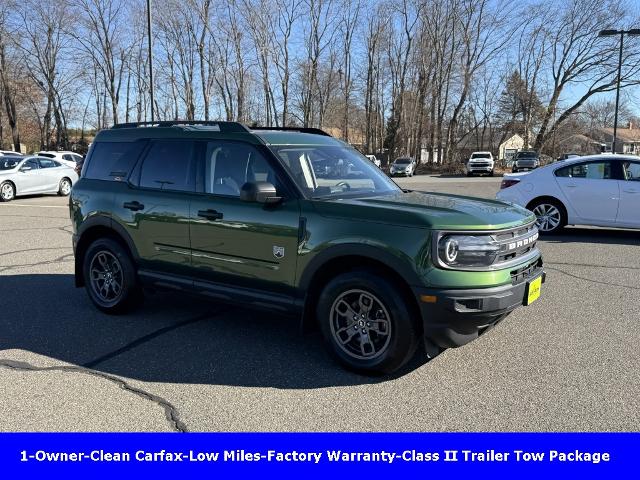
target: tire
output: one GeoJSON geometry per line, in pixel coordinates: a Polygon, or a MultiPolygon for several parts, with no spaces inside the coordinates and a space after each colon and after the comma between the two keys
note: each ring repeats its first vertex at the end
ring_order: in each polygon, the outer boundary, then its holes
{"type": "Polygon", "coordinates": [[[70,194],[72,185],[71,181],[69,178],[65,177],[66,178],[61,179],[59,186],[58,193],[59,196],[67,196],[70,194]]]}
{"type": "Polygon", "coordinates": [[[512,168],[512,173],[518,173],[518,172],[517,168],[512,168]]]}
{"type": "Polygon", "coordinates": [[[566,209],[562,203],[554,199],[544,199],[535,200],[526,207],[536,215],[537,219],[538,229],[541,234],[553,234],[559,232],[567,223],[567,216],[566,209]]]}
{"type": "Polygon", "coordinates": [[[489,174],[490,177],[494,177],[494,171],[493,168],[489,174]]]}
{"type": "Polygon", "coordinates": [[[399,289],[374,270],[362,269],[339,275],[329,282],[321,293],[316,310],[317,319],[329,350],[336,360],[348,369],[371,375],[389,374],[397,370],[410,360],[414,353],[418,344],[418,334],[408,297],[399,289]]]}
{"type": "Polygon", "coordinates": [[[473,173],[471,172],[467,172],[467,177],[472,177],[473,175],[473,173]]]}
{"type": "Polygon", "coordinates": [[[93,242],[86,251],[83,261],[83,273],[85,281],[85,286],[90,299],[97,308],[108,314],[120,314],[129,311],[142,300],[142,290],[138,281],[135,267],[127,250],[116,240],[109,238],[103,238],[93,242]]]}
{"type": "Polygon", "coordinates": [[[0,184],[0,202],[8,202],[14,199],[16,191],[15,192],[15,187],[12,182],[7,181],[0,184]]]}

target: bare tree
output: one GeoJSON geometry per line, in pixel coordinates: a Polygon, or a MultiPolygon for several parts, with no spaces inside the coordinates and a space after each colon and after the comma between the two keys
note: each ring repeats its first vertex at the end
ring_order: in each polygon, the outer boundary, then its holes
{"type": "Polygon", "coordinates": [[[119,115],[118,111],[123,74],[126,64],[126,57],[129,46],[127,36],[124,27],[127,23],[125,19],[125,6],[120,0],[75,0],[79,9],[83,26],[78,32],[74,32],[74,38],[100,71],[107,94],[110,98],[113,122],[118,123],[119,115]]]}
{"type": "MultiPolygon", "coordinates": [[[[560,2],[548,2],[546,6],[552,12],[546,27],[550,51],[547,67],[552,82],[550,97],[534,142],[534,148],[542,149],[549,139],[553,137],[554,131],[589,99],[597,94],[614,90],[616,86],[617,52],[618,45],[610,40],[599,38],[598,33],[603,25],[622,24],[626,14],[624,5],[616,0],[567,0],[560,2]],[[576,100],[569,102],[566,107],[561,105],[561,98],[565,90],[576,84],[581,84],[583,92],[576,100]]],[[[640,83],[640,53],[638,46],[625,49],[621,82],[622,89],[640,83]]]]}
{"type": "Polygon", "coordinates": [[[16,105],[16,98],[18,86],[16,82],[18,77],[22,72],[16,68],[15,61],[9,57],[7,43],[7,26],[9,10],[9,5],[3,3],[0,7],[0,82],[2,86],[3,100],[9,126],[11,130],[12,140],[14,150],[19,152],[21,146],[20,137],[20,133],[18,125],[18,115],[16,105]]]}

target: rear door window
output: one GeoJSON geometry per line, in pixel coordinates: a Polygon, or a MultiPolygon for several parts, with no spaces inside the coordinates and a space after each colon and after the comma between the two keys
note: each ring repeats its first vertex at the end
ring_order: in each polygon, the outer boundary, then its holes
{"type": "Polygon", "coordinates": [[[560,177],[598,179],[613,179],[611,162],[607,161],[602,162],[596,162],[576,164],[555,170],[555,176],[560,177]]]}
{"type": "Polygon", "coordinates": [[[96,142],[92,147],[91,154],[83,176],[88,179],[109,180],[123,181],[127,178],[147,142],[145,141],[138,141],[136,142],[96,142]]]}
{"type": "Polygon", "coordinates": [[[195,191],[194,142],[189,140],[159,140],[153,141],[144,159],[141,167],[139,184],[141,187],[176,191],[195,191]]]}
{"type": "Polygon", "coordinates": [[[61,165],[57,162],[53,160],[47,159],[39,159],[40,168],[54,168],[59,166],[61,165]]]}

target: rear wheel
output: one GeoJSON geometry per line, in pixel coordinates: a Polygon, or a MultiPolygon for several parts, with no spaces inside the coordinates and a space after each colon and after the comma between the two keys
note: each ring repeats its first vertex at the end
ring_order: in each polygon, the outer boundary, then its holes
{"type": "Polygon", "coordinates": [[[126,249],[118,242],[110,238],[103,238],[92,243],[87,250],[84,258],[83,271],[87,293],[94,304],[98,309],[110,314],[124,313],[129,310],[141,300],[142,294],[134,265],[126,249]]]}
{"type": "Polygon", "coordinates": [[[0,185],[0,201],[5,202],[12,201],[15,197],[15,189],[14,185],[10,182],[5,182],[0,185]]]}
{"type": "Polygon", "coordinates": [[[70,179],[66,178],[63,178],[60,182],[59,186],[58,195],[63,196],[67,196],[70,194],[72,186],[70,179]]]}
{"type": "Polygon", "coordinates": [[[335,358],[347,368],[368,374],[388,374],[402,367],[414,354],[417,344],[417,333],[409,304],[403,292],[374,271],[368,270],[360,270],[340,275],[328,283],[320,296],[316,311],[321,330],[329,349],[335,358]]]}
{"type": "Polygon", "coordinates": [[[541,233],[550,234],[560,231],[567,224],[567,216],[564,206],[558,201],[551,199],[540,199],[531,203],[528,207],[536,216],[538,229],[541,233]]]}

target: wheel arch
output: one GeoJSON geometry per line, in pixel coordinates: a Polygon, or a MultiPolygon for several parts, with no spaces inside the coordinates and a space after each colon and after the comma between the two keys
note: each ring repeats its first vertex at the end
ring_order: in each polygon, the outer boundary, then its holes
{"type": "Polygon", "coordinates": [[[306,268],[301,277],[299,284],[300,290],[306,292],[301,327],[303,332],[316,329],[315,309],[323,287],[332,278],[342,273],[359,268],[368,269],[378,272],[383,276],[391,280],[404,293],[405,299],[416,320],[416,327],[422,330],[422,323],[419,319],[420,312],[417,300],[413,294],[411,285],[420,283],[417,273],[407,265],[402,264],[400,260],[387,252],[378,248],[360,245],[353,245],[353,248],[337,247],[332,251],[320,255],[306,268]]]}
{"type": "Polygon", "coordinates": [[[527,203],[526,208],[532,211],[535,205],[544,201],[549,201],[558,205],[562,211],[561,213],[564,215],[564,225],[571,224],[570,213],[568,208],[566,204],[562,200],[555,196],[551,195],[541,195],[534,198],[527,203]]]}
{"type": "Polygon", "coordinates": [[[3,183],[8,183],[12,185],[14,190],[14,196],[15,198],[18,194],[18,191],[17,186],[15,182],[9,179],[8,179],[1,182],[0,181],[0,185],[5,184],[3,183]]]}
{"type": "Polygon", "coordinates": [[[550,195],[541,195],[534,198],[527,203],[526,208],[531,210],[534,205],[543,201],[551,201],[557,203],[564,211],[565,216],[568,220],[568,210],[564,202],[560,199],[554,196],[550,195]]]}
{"type": "Polygon", "coordinates": [[[83,287],[85,283],[83,271],[83,262],[85,254],[89,246],[96,240],[102,238],[110,238],[120,243],[128,252],[134,262],[137,262],[139,256],[132,239],[122,226],[106,217],[98,216],[100,217],[93,217],[84,224],[78,234],[78,239],[75,248],[75,265],[74,270],[76,287],[83,287]]]}

